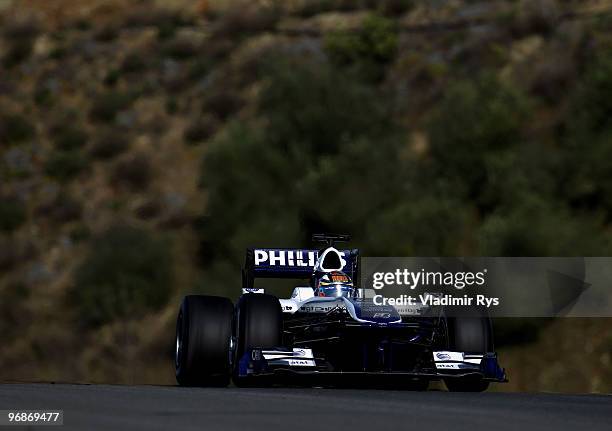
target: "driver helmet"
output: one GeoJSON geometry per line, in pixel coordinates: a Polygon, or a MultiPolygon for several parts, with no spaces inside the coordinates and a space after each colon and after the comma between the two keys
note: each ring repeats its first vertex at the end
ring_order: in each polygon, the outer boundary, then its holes
{"type": "Polygon", "coordinates": [[[322,274],[316,278],[315,285],[315,296],[324,297],[352,297],[354,290],[354,286],[349,276],[343,272],[339,271],[330,271],[322,274]]]}

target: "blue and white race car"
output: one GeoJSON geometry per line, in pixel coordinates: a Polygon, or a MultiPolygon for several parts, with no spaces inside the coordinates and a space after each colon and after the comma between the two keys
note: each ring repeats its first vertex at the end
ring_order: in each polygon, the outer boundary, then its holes
{"type": "Polygon", "coordinates": [[[499,366],[493,346],[493,333],[491,319],[478,309],[451,312],[443,307],[420,305],[401,307],[374,304],[372,290],[358,288],[352,281],[358,277],[359,250],[337,250],[333,242],[348,240],[346,235],[315,235],[312,239],[327,242],[327,247],[321,250],[253,248],[247,250],[243,279],[242,295],[234,306],[230,299],[215,296],[191,295],[183,299],[177,319],[175,365],[178,384],[189,386],[227,386],[231,378],[236,386],[263,385],[285,382],[289,379],[315,384],[352,384],[358,382],[367,384],[403,386],[425,390],[430,380],[443,380],[450,391],[484,391],[491,382],[507,382],[505,371],[499,366]],[[255,286],[255,279],[282,278],[308,280],[304,285],[295,287],[290,298],[280,299],[255,286]]]}

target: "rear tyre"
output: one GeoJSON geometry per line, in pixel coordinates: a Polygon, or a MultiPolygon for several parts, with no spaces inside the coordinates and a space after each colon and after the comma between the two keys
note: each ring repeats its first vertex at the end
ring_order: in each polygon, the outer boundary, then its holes
{"type": "MultiPolygon", "coordinates": [[[[479,308],[463,308],[453,308],[446,313],[452,317],[447,317],[448,343],[449,350],[474,353],[494,352],[493,330],[491,320],[486,311],[479,308]]],[[[486,390],[490,383],[479,377],[466,377],[464,378],[451,378],[445,379],[445,383],[449,391],[456,392],[481,392],[486,390]]]]}
{"type": "MultiPolygon", "coordinates": [[[[247,386],[255,382],[245,377],[238,377],[239,361],[247,350],[251,348],[268,348],[280,346],[282,342],[282,313],[278,297],[266,294],[249,294],[242,295],[236,307],[235,323],[236,345],[236,351],[234,359],[233,381],[236,386],[247,386]]],[[[258,383],[264,383],[262,379],[258,379],[258,383]]]]}
{"type": "Polygon", "coordinates": [[[182,302],[177,320],[175,358],[176,379],[180,386],[228,386],[230,378],[230,341],[232,333],[233,305],[229,299],[220,297],[197,295],[185,296],[182,302]]]}

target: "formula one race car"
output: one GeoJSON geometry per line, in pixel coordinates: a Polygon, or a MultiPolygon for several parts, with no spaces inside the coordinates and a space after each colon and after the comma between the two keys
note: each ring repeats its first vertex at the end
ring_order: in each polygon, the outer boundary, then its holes
{"type": "Polygon", "coordinates": [[[197,295],[186,296],[181,305],[177,320],[175,365],[178,384],[190,386],[227,386],[231,378],[236,386],[265,385],[292,379],[318,385],[352,382],[362,379],[367,384],[403,385],[424,390],[431,380],[443,380],[450,391],[484,391],[491,382],[507,382],[505,371],[499,367],[493,347],[492,325],[488,316],[476,309],[450,312],[443,307],[419,305],[407,307],[374,304],[371,290],[358,288],[352,282],[358,277],[359,250],[339,250],[333,247],[335,242],[349,239],[343,235],[314,235],[313,240],[328,242],[323,250],[283,249],[248,249],[243,274],[243,293],[235,306],[226,298],[197,295]],[[279,299],[254,286],[257,278],[284,278],[309,280],[309,284],[295,288],[289,299],[279,299]]]}

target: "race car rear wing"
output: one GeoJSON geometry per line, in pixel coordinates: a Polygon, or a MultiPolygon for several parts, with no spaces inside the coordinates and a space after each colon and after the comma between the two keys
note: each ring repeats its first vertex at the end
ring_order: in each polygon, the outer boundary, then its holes
{"type": "MultiPolygon", "coordinates": [[[[311,277],[319,252],[318,250],[306,249],[249,248],[246,253],[246,259],[245,266],[243,270],[243,289],[254,289],[254,279],[260,278],[307,279],[311,277]]],[[[353,249],[351,250],[339,250],[343,265],[342,270],[350,276],[354,283],[358,283],[358,264],[359,250],[353,249]]]]}

